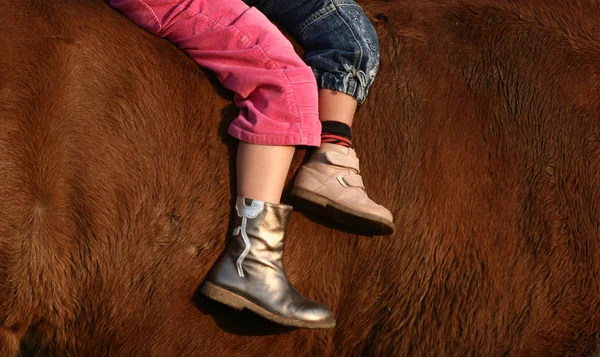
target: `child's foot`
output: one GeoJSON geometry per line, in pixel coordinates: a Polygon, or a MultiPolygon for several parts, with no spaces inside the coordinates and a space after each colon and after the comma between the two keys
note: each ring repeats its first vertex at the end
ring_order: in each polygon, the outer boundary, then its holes
{"type": "Polygon", "coordinates": [[[353,149],[339,145],[323,143],[319,149],[315,151],[308,162],[300,168],[291,193],[294,198],[301,201],[306,201],[325,209],[326,214],[333,218],[339,223],[365,234],[380,235],[390,234],[394,232],[393,216],[389,210],[371,200],[366,193],[360,173],[359,166],[359,161],[353,149]]]}
{"type": "Polygon", "coordinates": [[[239,310],[248,309],[265,318],[281,325],[305,328],[334,328],[336,323],[333,314],[329,308],[322,304],[304,298],[289,282],[283,266],[283,255],[284,243],[288,223],[292,210],[290,206],[269,203],[238,197],[236,204],[235,230],[226,248],[210,271],[201,289],[205,296],[239,310]]]}

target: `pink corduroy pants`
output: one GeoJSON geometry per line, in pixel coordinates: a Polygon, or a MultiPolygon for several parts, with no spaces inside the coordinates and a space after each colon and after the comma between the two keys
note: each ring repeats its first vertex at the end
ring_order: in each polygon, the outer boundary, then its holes
{"type": "Polygon", "coordinates": [[[156,35],[167,39],[184,51],[201,66],[214,72],[221,83],[235,93],[234,102],[241,112],[231,124],[228,131],[233,137],[246,142],[263,145],[301,145],[320,146],[321,125],[318,119],[318,96],[316,80],[312,71],[295,52],[292,45],[274,25],[259,10],[248,6],[240,0],[109,0],[110,5],[119,10],[138,25],[156,35]]]}

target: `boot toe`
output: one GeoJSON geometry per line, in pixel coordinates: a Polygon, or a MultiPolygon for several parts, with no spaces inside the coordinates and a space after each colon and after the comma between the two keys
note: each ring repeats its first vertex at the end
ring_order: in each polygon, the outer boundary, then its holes
{"type": "Polygon", "coordinates": [[[297,312],[297,318],[308,323],[312,324],[313,326],[329,328],[334,327],[336,322],[333,312],[326,306],[320,303],[315,302],[311,301],[307,301],[307,304],[301,307],[297,312]]]}

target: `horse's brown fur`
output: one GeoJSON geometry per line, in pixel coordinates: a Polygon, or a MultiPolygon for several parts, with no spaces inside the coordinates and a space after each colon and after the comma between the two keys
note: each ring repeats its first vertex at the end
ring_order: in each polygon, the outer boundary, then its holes
{"type": "MultiPolygon", "coordinates": [[[[231,162],[235,144],[224,132],[235,111],[226,92],[175,47],[142,31],[99,0],[0,0],[0,356],[57,356],[584,356],[600,348],[600,145],[600,34],[597,30],[600,9],[595,2],[538,0],[360,1],[376,23],[381,39],[382,68],[371,95],[359,112],[355,128],[365,181],[373,198],[391,208],[397,221],[397,233],[392,237],[366,238],[327,228],[296,213],[291,220],[286,259],[287,274],[303,294],[331,305],[339,321],[335,331],[286,330],[245,312],[241,314],[201,297],[196,290],[225,243],[233,192],[231,162]]],[[[304,155],[302,150],[293,162],[295,171],[304,155]]]]}

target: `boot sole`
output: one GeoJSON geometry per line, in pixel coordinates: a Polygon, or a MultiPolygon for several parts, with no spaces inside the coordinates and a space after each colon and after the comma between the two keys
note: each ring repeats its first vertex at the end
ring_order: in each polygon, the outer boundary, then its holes
{"type": "Polygon", "coordinates": [[[300,188],[292,188],[290,195],[297,201],[299,208],[303,208],[313,212],[317,210],[311,205],[316,205],[321,208],[317,214],[325,214],[340,224],[354,231],[367,235],[388,235],[394,233],[395,229],[393,222],[376,215],[369,214],[352,209],[339,204],[325,197],[310,191],[300,188]]]}
{"type": "Polygon", "coordinates": [[[305,321],[282,317],[270,312],[267,310],[239,295],[209,282],[204,282],[204,283],[201,289],[202,294],[211,299],[226,305],[236,310],[241,311],[247,309],[266,319],[281,325],[303,328],[316,329],[327,329],[336,327],[336,322],[315,322],[305,321]]]}

